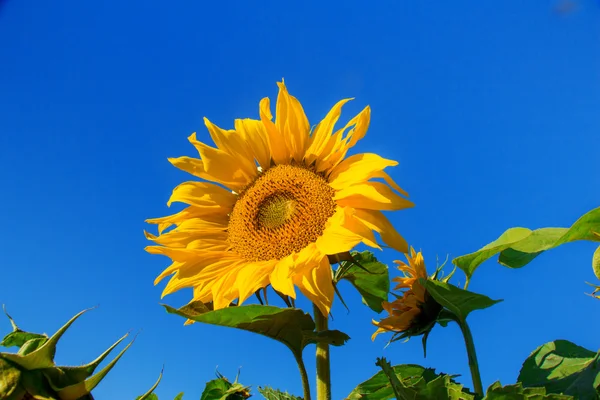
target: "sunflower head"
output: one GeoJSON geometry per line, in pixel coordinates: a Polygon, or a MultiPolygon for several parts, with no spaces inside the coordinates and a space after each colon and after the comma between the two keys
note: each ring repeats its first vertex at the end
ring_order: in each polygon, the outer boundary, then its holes
{"type": "Polygon", "coordinates": [[[270,109],[270,99],[264,98],[259,103],[259,119],[235,119],[234,130],[224,130],[205,119],[205,124],[216,147],[203,143],[193,134],[188,138],[200,157],[183,157],[168,159],[172,164],[199,179],[185,182],[176,187],[168,203],[179,202],[187,204],[187,208],[176,214],[146,221],[158,225],[158,236],[145,233],[156,244],[145,248],[148,252],[168,256],[173,263],[160,274],[155,283],[170,275],[163,296],[183,288],[194,288],[193,301],[211,302],[216,310],[237,302],[238,306],[259,289],[271,286],[282,295],[296,298],[296,287],[327,316],[334,294],[329,256],[347,252],[360,243],[381,248],[375,232],[385,244],[405,253],[408,246],[381,211],[398,210],[412,206],[405,193],[383,169],[398,163],[368,152],[347,156],[348,152],[366,133],[370,119],[370,107],[365,108],[340,129],[335,128],[343,105],[351,99],[340,100],[312,130],[299,101],[289,94],[284,83],[280,81],[274,119],[270,109]]]}
{"type": "Polygon", "coordinates": [[[406,254],[407,262],[395,261],[403,275],[392,280],[398,283],[394,290],[403,290],[393,302],[383,302],[383,308],[390,315],[378,322],[372,321],[379,328],[372,336],[373,341],[379,333],[388,332],[394,332],[393,341],[397,337],[402,338],[421,335],[429,332],[435,324],[442,308],[433,298],[419,281],[419,278],[426,279],[435,279],[437,272],[432,277],[428,277],[421,251],[417,253],[411,246],[410,253],[406,254]]]}

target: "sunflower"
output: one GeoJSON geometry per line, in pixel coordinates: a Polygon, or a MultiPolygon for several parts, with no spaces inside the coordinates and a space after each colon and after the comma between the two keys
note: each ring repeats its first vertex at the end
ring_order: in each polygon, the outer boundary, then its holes
{"type": "Polygon", "coordinates": [[[433,327],[442,308],[429,294],[418,279],[435,279],[437,271],[433,278],[428,277],[423,257],[421,252],[416,252],[411,246],[409,254],[405,254],[409,264],[399,261],[394,261],[403,275],[392,280],[398,283],[394,290],[404,289],[401,296],[392,302],[384,302],[382,306],[389,316],[378,322],[372,321],[379,328],[372,336],[372,341],[381,332],[392,332],[403,335],[401,337],[413,336],[425,333],[433,327]]]}
{"type": "Polygon", "coordinates": [[[189,206],[174,215],[146,220],[158,226],[158,236],[145,232],[147,237],[158,245],[145,247],[149,253],[167,255],[173,263],[156,278],[155,285],[167,276],[171,277],[163,292],[163,296],[187,287],[193,287],[193,301],[212,302],[215,309],[225,308],[238,298],[238,306],[255,292],[270,285],[281,294],[296,298],[295,286],[327,316],[330,310],[334,294],[329,256],[347,252],[360,243],[380,249],[373,232],[378,233],[386,245],[402,252],[408,251],[406,242],[381,211],[398,210],[414,206],[405,198],[407,194],[384,171],[385,167],[394,166],[398,163],[369,152],[347,156],[348,151],[365,135],[370,121],[370,107],[366,107],[341,129],[334,131],[334,126],[340,117],[342,106],[351,99],[340,100],[312,131],[299,100],[288,93],[285,84],[280,82],[274,122],[268,98],[261,99],[259,107],[260,120],[236,119],[233,130],[221,129],[205,118],[204,122],[216,147],[212,147],[198,141],[194,132],[188,139],[198,152],[200,158],[183,157],[168,159],[174,166],[202,180],[184,182],[175,188],[167,204],[175,202],[185,203],[189,206]]]}

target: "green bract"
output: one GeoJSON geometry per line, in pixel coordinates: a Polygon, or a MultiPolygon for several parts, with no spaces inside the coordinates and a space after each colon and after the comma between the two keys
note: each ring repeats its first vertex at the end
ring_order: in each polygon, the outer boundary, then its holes
{"type": "Polygon", "coordinates": [[[75,367],[58,366],[53,362],[58,341],[75,320],[88,310],[84,310],[75,316],[50,337],[40,334],[25,332],[20,329],[8,315],[14,330],[6,336],[1,344],[6,347],[20,347],[17,353],[0,352],[0,400],[23,400],[27,399],[48,400],[88,400],[93,399],[90,393],[101,381],[130,346],[132,342],[127,345],[116,357],[101,370],[94,374],[95,370],[98,366],[118,344],[122,342],[128,335],[122,337],[95,360],[88,364],[75,367]]]}

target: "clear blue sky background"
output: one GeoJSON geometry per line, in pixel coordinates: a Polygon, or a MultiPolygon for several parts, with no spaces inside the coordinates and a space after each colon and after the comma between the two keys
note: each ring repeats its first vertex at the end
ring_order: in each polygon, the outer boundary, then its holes
{"type": "MultiPolygon", "coordinates": [[[[100,2],[42,2],[8,0],[0,9],[0,190],[3,227],[0,238],[1,300],[22,328],[51,333],[81,309],[100,304],[69,331],[58,349],[57,361],[68,365],[89,361],[126,331],[143,329],[133,347],[96,391],[97,399],[131,399],[151,386],[164,363],[165,377],[156,393],[165,400],[184,390],[187,399],[199,398],[205,382],[213,378],[216,369],[232,379],[241,366],[241,382],[251,386],[270,385],[298,394],[302,393],[295,363],[282,345],[246,332],[197,324],[187,327],[159,306],[162,284],[154,288],[153,279],[169,263],[166,258],[145,254],[144,219],[170,213],[165,204],[173,187],[190,177],[169,165],[167,157],[195,154],[185,137],[196,130],[201,139],[209,140],[201,119],[204,115],[223,127],[233,127],[233,118],[258,117],[258,102],[264,95],[276,99],[276,81],[284,77],[291,93],[301,100],[312,123],[317,122],[340,97],[357,97],[344,114],[347,119],[369,103],[373,111],[370,131],[357,149],[401,161],[390,173],[412,195],[416,208],[394,214],[393,221],[433,268],[436,257],[453,257],[476,250],[510,227],[569,226],[582,214],[600,205],[600,4],[582,0],[569,13],[560,13],[552,1],[316,2],[160,2],[156,1],[100,2]]],[[[477,273],[469,288],[506,301],[471,317],[485,387],[498,379],[505,383],[515,382],[521,363],[537,345],[562,337],[594,350],[600,347],[598,335],[600,302],[583,294],[591,290],[583,281],[595,281],[591,267],[593,243],[573,243],[543,255],[523,270],[508,270],[489,260],[477,273]]],[[[460,380],[471,386],[463,343],[456,326],[435,329],[430,338],[428,358],[423,359],[420,339],[385,347],[386,337],[370,342],[372,314],[348,285],[342,286],[352,312],[335,303],[333,327],[353,337],[346,347],[333,349],[333,398],[339,399],[377,371],[375,358],[384,355],[394,363],[418,363],[462,376],[460,380]]],[[[191,293],[185,292],[164,299],[171,305],[185,304],[191,293]]],[[[379,255],[386,263],[402,257],[390,251],[379,255]]],[[[311,346],[305,352],[311,376],[314,370],[311,346]]],[[[6,320],[0,328],[4,334],[11,328],[6,320]]]]}

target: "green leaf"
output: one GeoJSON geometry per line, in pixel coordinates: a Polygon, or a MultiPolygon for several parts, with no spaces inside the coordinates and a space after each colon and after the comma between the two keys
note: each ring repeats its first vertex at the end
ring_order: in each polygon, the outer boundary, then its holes
{"type": "Polygon", "coordinates": [[[300,309],[290,308],[285,309],[272,306],[253,305],[232,307],[211,311],[206,311],[198,305],[187,306],[178,310],[167,305],[163,305],[167,312],[178,315],[194,321],[215,325],[235,328],[257,333],[278,341],[284,344],[297,355],[301,355],[305,346],[312,343],[323,342],[335,345],[342,345],[350,338],[345,334],[337,330],[315,332],[315,325],[311,316],[300,309]],[[192,309],[197,311],[191,312],[192,309]]]}
{"type": "Polygon", "coordinates": [[[518,380],[526,387],[545,387],[548,393],[560,393],[573,396],[579,400],[597,399],[600,392],[600,353],[595,353],[566,340],[558,340],[544,344],[536,349],[526,360],[521,369],[518,380]]]}
{"type": "Polygon", "coordinates": [[[344,279],[349,281],[361,294],[363,303],[376,312],[379,313],[383,311],[382,302],[388,300],[388,293],[390,289],[390,283],[388,269],[387,265],[377,261],[373,253],[369,251],[352,252],[355,263],[346,261],[342,262],[336,272],[334,279],[335,284],[344,279]]]}
{"type": "Polygon", "coordinates": [[[600,241],[600,236],[595,235],[594,232],[600,232],[600,208],[596,208],[583,215],[569,228],[545,228],[534,230],[523,228],[511,228],[504,232],[498,239],[475,252],[455,258],[452,262],[464,271],[469,279],[477,267],[485,261],[499,253],[499,264],[512,268],[519,268],[524,266],[542,252],[566,243],[579,240],[600,241]]]}
{"type": "Polygon", "coordinates": [[[158,400],[158,396],[152,392],[158,387],[163,375],[163,371],[161,369],[161,371],[158,378],[151,388],[144,394],[140,396],[137,397],[136,400],[158,400]]]}
{"type": "Polygon", "coordinates": [[[259,393],[267,400],[303,400],[301,397],[295,396],[285,392],[269,387],[262,388],[258,387],[259,393]]]}
{"type": "Polygon", "coordinates": [[[174,399],[175,400],[181,400],[183,397],[184,393],[182,392],[178,394],[174,399]]]}
{"type": "MultiPolygon", "coordinates": [[[[456,400],[461,399],[470,400],[474,399],[474,395],[463,389],[461,385],[452,380],[452,376],[444,374],[438,374],[432,369],[412,364],[405,364],[395,366],[391,368],[403,388],[402,395],[407,396],[412,399],[451,399],[456,400]]],[[[388,377],[383,370],[358,386],[348,395],[347,400],[386,400],[395,398],[394,391],[388,377]]]]}
{"type": "Polygon", "coordinates": [[[36,350],[40,347],[45,343],[47,342],[48,338],[43,337],[45,338],[36,338],[29,340],[24,344],[22,345],[17,353],[18,354],[22,356],[26,355],[36,350]]]}
{"type": "Polygon", "coordinates": [[[57,397],[45,378],[42,370],[34,370],[32,371],[23,371],[22,376],[22,382],[23,386],[30,397],[37,400],[62,400],[57,397]]]}
{"type": "Polygon", "coordinates": [[[22,373],[15,365],[8,361],[3,359],[0,354],[0,399],[7,400],[21,400],[25,394],[25,390],[20,383],[22,373]]]}
{"type": "Polygon", "coordinates": [[[201,400],[243,400],[251,396],[250,395],[248,388],[236,382],[230,383],[224,376],[217,374],[219,378],[208,382],[201,396],[201,400]]]}
{"type": "Polygon", "coordinates": [[[593,256],[592,263],[594,273],[597,278],[600,279],[600,245],[595,251],[593,256]]]}
{"type": "Polygon", "coordinates": [[[15,346],[20,348],[27,342],[33,339],[46,339],[49,337],[47,335],[43,334],[32,333],[23,331],[18,327],[10,315],[6,312],[6,308],[3,306],[4,313],[8,318],[12,326],[13,331],[4,337],[4,339],[0,342],[0,346],[7,347],[7,348],[15,346]]]}
{"type": "Polygon", "coordinates": [[[429,294],[442,306],[449,310],[459,318],[464,321],[471,311],[487,308],[503,300],[493,300],[486,296],[465,290],[459,288],[451,284],[433,280],[420,278],[419,281],[426,289],[429,294]]]}
{"type": "Polygon", "coordinates": [[[572,396],[556,394],[547,394],[546,389],[542,387],[530,388],[523,388],[522,383],[518,383],[513,385],[502,386],[499,382],[494,382],[488,389],[484,400],[573,400],[572,396]]]}

